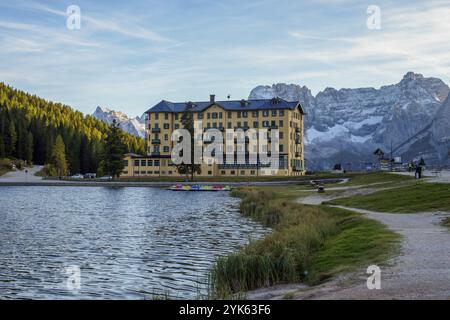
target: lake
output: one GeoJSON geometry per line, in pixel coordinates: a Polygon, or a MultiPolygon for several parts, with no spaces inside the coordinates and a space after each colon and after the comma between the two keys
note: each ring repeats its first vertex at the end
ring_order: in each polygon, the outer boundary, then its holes
{"type": "Polygon", "coordinates": [[[183,299],[194,299],[206,293],[207,274],[217,257],[236,251],[250,241],[266,235],[270,230],[238,214],[239,200],[220,192],[173,192],[156,188],[44,187],[0,187],[0,299],[151,299],[153,295],[168,295],[172,298],[183,299]]]}

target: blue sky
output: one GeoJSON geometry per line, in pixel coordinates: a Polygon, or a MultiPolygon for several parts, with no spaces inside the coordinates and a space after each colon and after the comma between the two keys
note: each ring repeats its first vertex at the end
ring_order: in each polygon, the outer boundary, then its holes
{"type": "Polygon", "coordinates": [[[340,88],[374,86],[397,83],[408,70],[440,78],[450,84],[450,1],[435,0],[411,1],[290,0],[243,0],[91,1],[78,0],[64,1],[24,1],[0,2],[0,81],[49,99],[70,105],[86,113],[92,113],[97,106],[105,106],[139,116],[149,107],[164,99],[175,101],[206,100],[212,92],[221,100],[229,94],[235,99],[246,98],[254,86],[284,82],[309,86],[314,94],[328,87],[340,88]],[[81,30],[69,30],[66,26],[68,5],[78,5],[81,10],[81,30]],[[381,10],[381,30],[369,30],[366,25],[368,5],[378,5],[381,10]]]}

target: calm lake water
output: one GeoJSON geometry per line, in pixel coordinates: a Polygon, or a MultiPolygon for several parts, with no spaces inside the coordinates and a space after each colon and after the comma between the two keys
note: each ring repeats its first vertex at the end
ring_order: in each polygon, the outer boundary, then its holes
{"type": "Polygon", "coordinates": [[[239,200],[230,197],[225,193],[193,193],[175,192],[154,188],[21,187],[0,187],[0,299],[139,299],[150,298],[154,294],[169,294],[172,298],[189,299],[206,293],[205,286],[207,274],[217,257],[237,250],[252,240],[262,237],[269,230],[239,215],[238,208],[239,200]],[[80,284],[77,277],[78,267],[81,273],[80,284]]]}

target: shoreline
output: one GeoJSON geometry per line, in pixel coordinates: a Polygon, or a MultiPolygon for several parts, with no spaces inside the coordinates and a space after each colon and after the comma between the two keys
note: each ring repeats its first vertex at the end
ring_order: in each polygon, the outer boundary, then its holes
{"type": "Polygon", "coordinates": [[[16,187],[39,186],[64,187],[170,187],[177,184],[190,185],[229,185],[234,187],[251,186],[272,186],[295,185],[309,185],[311,180],[318,181],[324,183],[336,183],[341,181],[345,178],[334,178],[332,179],[311,179],[287,181],[262,181],[230,182],[222,182],[224,181],[216,182],[185,182],[181,181],[165,182],[161,181],[149,182],[128,182],[114,181],[110,182],[104,181],[61,181],[57,180],[25,181],[0,181],[0,187],[16,187]]]}

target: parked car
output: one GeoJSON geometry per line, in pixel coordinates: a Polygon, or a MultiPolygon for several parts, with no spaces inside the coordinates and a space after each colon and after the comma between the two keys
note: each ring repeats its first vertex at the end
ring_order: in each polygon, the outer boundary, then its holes
{"type": "Polygon", "coordinates": [[[80,174],[76,174],[70,177],[72,179],[84,179],[84,176],[80,174]]]}
{"type": "Polygon", "coordinates": [[[113,179],[112,176],[104,176],[97,179],[102,180],[111,181],[113,179]]]}
{"type": "Polygon", "coordinates": [[[94,173],[87,173],[84,175],[84,179],[96,179],[96,174],[94,173]]]}

